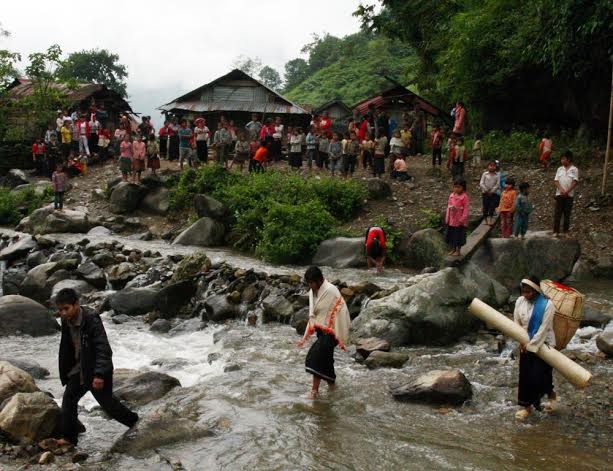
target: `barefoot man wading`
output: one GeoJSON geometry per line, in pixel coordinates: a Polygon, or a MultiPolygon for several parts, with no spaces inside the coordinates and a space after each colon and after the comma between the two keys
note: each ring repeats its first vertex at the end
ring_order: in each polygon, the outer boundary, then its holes
{"type": "Polygon", "coordinates": [[[62,320],[61,338],[59,354],[59,372],[62,385],[66,386],[62,402],[62,439],[57,442],[62,445],[70,443],[76,446],[78,439],[78,402],[89,390],[107,414],[124,425],[131,427],[138,421],[138,415],[127,408],[112,394],[113,371],[112,352],[100,317],[85,307],[81,307],[77,293],[72,289],[67,288],[59,291],[56,298],[56,304],[62,320]]]}
{"type": "Polygon", "coordinates": [[[306,371],[313,375],[312,388],[308,398],[317,398],[320,384],[322,379],[327,382],[330,389],[334,389],[336,377],[334,369],[334,349],[337,344],[344,350],[349,335],[350,319],[349,312],[344,299],[337,288],[332,284],[325,280],[321,271],[318,267],[313,266],[308,268],[305,274],[305,280],[309,287],[309,319],[303,339],[297,346],[302,347],[313,333],[317,333],[317,340],[311,347],[306,357],[305,366],[306,371]]]}

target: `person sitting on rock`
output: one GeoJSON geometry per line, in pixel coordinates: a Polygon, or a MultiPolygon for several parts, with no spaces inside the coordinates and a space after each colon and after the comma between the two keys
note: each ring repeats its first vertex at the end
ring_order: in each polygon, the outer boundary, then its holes
{"type": "Polygon", "coordinates": [[[62,403],[61,426],[62,439],[57,441],[59,445],[78,444],[78,402],[89,390],[105,412],[113,418],[128,427],[134,426],[139,419],[138,415],[127,408],[112,394],[113,374],[112,351],[102,322],[99,315],[80,305],[79,298],[74,289],[66,288],[58,292],[55,302],[61,318],[61,336],[59,354],[59,369],[60,379],[65,388],[62,403]]]}
{"type": "Polygon", "coordinates": [[[555,349],[556,344],[553,323],[555,312],[555,308],[552,302],[543,295],[540,285],[540,281],[535,275],[529,278],[522,279],[520,285],[521,295],[515,303],[514,316],[514,321],[527,331],[530,340],[526,345],[520,345],[518,403],[522,408],[516,414],[517,419],[522,420],[529,416],[533,409],[541,410],[541,399],[544,394],[548,395],[549,400],[544,407],[549,410],[553,409],[558,398],[554,390],[552,374],[552,367],[539,357],[536,353],[544,343],[555,349]]]}
{"type": "Polygon", "coordinates": [[[365,240],[365,248],[368,268],[376,267],[378,273],[382,273],[384,264],[386,251],[385,238],[385,234],[382,228],[377,226],[374,226],[367,229],[365,240]]]}

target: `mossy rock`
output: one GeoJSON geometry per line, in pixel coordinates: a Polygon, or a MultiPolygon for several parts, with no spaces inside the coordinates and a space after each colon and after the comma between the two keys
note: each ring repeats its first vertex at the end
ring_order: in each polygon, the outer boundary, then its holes
{"type": "Polygon", "coordinates": [[[203,251],[199,251],[184,258],[178,265],[173,273],[172,282],[177,282],[186,280],[208,270],[211,266],[211,261],[203,251]]]}

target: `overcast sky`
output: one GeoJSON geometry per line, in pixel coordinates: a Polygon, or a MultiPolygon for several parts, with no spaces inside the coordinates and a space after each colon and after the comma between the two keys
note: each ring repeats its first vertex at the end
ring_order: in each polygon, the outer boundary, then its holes
{"type": "Polygon", "coordinates": [[[128,87],[129,99],[135,111],[154,116],[154,125],[160,120],[156,107],[228,72],[237,56],[259,57],[264,65],[270,65],[282,74],[284,65],[289,60],[299,56],[301,47],[310,41],[312,33],[329,33],[340,37],[359,30],[359,22],[352,14],[360,0],[258,0],[185,1],[159,0],[123,0],[54,2],[47,0],[3,3],[0,19],[2,27],[12,33],[9,39],[0,39],[0,48],[19,52],[25,57],[32,52],[45,50],[50,44],[58,43],[65,53],[94,48],[107,49],[118,54],[129,72],[128,87]]]}

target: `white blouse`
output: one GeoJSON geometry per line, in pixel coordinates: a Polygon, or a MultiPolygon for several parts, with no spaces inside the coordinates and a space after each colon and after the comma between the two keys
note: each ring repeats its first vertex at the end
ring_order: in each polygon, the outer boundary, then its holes
{"type": "MultiPolygon", "coordinates": [[[[541,325],[537,332],[527,345],[526,349],[531,352],[536,353],[543,344],[545,343],[552,347],[556,346],[554,330],[553,329],[553,323],[555,312],[555,308],[552,302],[548,299],[541,325]]],[[[527,331],[534,306],[534,302],[529,302],[525,297],[521,296],[517,300],[515,304],[514,315],[514,322],[518,324],[527,331]]]]}

